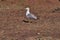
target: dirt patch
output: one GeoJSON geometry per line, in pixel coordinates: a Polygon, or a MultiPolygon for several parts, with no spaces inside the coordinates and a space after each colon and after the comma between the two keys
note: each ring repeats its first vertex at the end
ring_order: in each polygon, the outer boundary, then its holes
{"type": "Polygon", "coordinates": [[[31,1],[27,0],[1,0],[0,3],[0,40],[60,40],[59,37],[60,39],[60,2],[57,0],[29,0],[31,1]],[[37,20],[28,20],[25,15],[26,10],[25,9],[27,6],[31,8],[30,12],[31,10],[31,14],[32,13],[36,15],[39,19],[37,20]],[[40,35],[36,34],[39,33],[40,33],[40,35]],[[37,38],[40,37],[42,38],[37,38]]]}

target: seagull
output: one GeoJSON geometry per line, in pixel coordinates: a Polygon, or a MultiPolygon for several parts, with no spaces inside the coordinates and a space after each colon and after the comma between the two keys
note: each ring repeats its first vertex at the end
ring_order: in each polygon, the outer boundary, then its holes
{"type": "Polygon", "coordinates": [[[29,19],[37,19],[37,17],[33,14],[30,13],[30,8],[28,7],[25,9],[27,10],[26,13],[26,17],[29,19]]]}

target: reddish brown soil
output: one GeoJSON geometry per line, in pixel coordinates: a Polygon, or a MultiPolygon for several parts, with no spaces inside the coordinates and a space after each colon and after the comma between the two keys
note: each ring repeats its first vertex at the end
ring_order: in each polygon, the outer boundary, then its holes
{"type": "Polygon", "coordinates": [[[41,40],[39,39],[44,40],[60,40],[59,37],[60,39],[60,1],[58,0],[0,0],[0,40],[41,40]],[[31,13],[35,14],[39,19],[35,20],[28,20],[25,16],[25,15],[26,10],[25,9],[26,7],[30,7],[31,9],[31,13]],[[36,33],[41,33],[39,35],[36,33]],[[27,21],[29,22],[24,22],[27,21]],[[23,21],[24,20],[26,21],[23,21]]]}

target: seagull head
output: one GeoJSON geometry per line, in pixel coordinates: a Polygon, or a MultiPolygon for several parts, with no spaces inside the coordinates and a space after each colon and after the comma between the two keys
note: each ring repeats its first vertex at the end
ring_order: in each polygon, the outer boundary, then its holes
{"type": "Polygon", "coordinates": [[[26,10],[29,10],[31,8],[27,7],[26,10]]]}
{"type": "Polygon", "coordinates": [[[26,10],[26,15],[30,14],[30,10],[29,9],[31,8],[27,7],[26,10]]]}

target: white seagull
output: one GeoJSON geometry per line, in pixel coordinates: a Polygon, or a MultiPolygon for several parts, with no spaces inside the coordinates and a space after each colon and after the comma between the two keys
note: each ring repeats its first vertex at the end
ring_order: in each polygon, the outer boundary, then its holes
{"type": "Polygon", "coordinates": [[[30,8],[28,7],[25,9],[27,10],[26,13],[26,17],[30,19],[36,19],[38,18],[34,15],[30,13],[30,8]]]}

